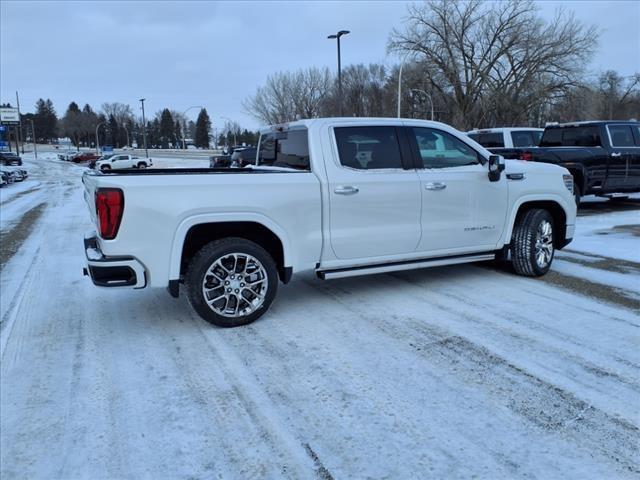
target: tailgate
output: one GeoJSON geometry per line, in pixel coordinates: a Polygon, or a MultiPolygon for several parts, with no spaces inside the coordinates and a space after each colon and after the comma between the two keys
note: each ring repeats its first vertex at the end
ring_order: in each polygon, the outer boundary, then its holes
{"type": "Polygon", "coordinates": [[[94,225],[97,225],[97,221],[95,201],[95,192],[97,188],[97,176],[88,172],[85,172],[82,177],[82,181],[84,185],[84,198],[89,210],[91,219],[94,225]]]}

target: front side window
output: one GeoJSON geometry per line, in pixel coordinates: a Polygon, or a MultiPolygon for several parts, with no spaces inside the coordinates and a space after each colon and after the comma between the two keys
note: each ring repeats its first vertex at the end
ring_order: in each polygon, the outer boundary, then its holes
{"type": "Polygon", "coordinates": [[[387,126],[369,126],[365,127],[338,127],[334,128],[338,151],[341,165],[351,168],[361,170],[395,169],[402,169],[402,159],[395,127],[387,126]]]}
{"type": "Polygon", "coordinates": [[[310,160],[308,144],[308,133],[306,129],[301,130],[279,131],[266,133],[261,135],[259,143],[258,165],[272,166],[289,168],[306,171],[310,171],[310,160]]]}
{"type": "Polygon", "coordinates": [[[612,146],[617,147],[631,147],[635,146],[635,144],[633,136],[633,132],[630,126],[624,125],[609,125],[608,128],[612,144],[612,146]]]}
{"type": "Polygon", "coordinates": [[[438,130],[426,128],[412,128],[418,148],[419,153],[425,168],[440,168],[455,167],[478,164],[480,161],[478,153],[464,142],[445,132],[438,130]]]}

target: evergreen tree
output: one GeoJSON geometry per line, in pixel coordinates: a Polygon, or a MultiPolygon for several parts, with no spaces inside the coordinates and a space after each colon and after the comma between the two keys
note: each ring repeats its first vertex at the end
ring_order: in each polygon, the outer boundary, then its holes
{"type": "Polygon", "coordinates": [[[60,122],[60,130],[63,135],[70,138],[74,146],[79,149],[81,136],[84,132],[82,121],[82,114],[77,103],[71,101],[64,116],[60,122]]]}
{"type": "Polygon", "coordinates": [[[174,131],[174,135],[176,142],[176,147],[179,148],[183,148],[182,135],[183,128],[182,127],[179,120],[175,120],[174,131]]]}
{"type": "Polygon", "coordinates": [[[36,112],[34,116],[34,122],[38,138],[47,141],[53,140],[57,139],[57,123],[58,121],[55,109],[50,99],[45,100],[41,98],[36,102],[36,112]]]}
{"type": "Polygon", "coordinates": [[[120,146],[118,142],[118,138],[119,130],[117,121],[114,116],[115,115],[110,115],[108,121],[108,136],[110,145],[114,147],[119,148],[120,146]]]}
{"type": "Polygon", "coordinates": [[[174,130],[174,124],[172,116],[169,109],[165,108],[161,113],[159,129],[160,129],[160,137],[162,148],[169,148],[169,144],[175,143],[174,130]]]}
{"type": "Polygon", "coordinates": [[[211,122],[206,109],[202,108],[200,112],[197,119],[196,123],[195,142],[195,146],[199,148],[209,148],[209,135],[211,128],[211,122]]]}

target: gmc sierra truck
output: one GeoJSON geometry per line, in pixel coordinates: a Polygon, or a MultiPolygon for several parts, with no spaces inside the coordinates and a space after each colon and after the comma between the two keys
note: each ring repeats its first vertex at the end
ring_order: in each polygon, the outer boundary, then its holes
{"type": "Polygon", "coordinates": [[[279,281],[287,284],[294,273],[311,271],[324,280],[361,275],[497,259],[511,262],[518,275],[541,276],[549,270],[556,250],[572,241],[576,214],[572,176],[562,167],[522,161],[506,161],[500,156],[492,154],[462,133],[442,123],[403,119],[333,118],[298,121],[262,129],[255,161],[243,168],[117,170],[84,172],[85,198],[98,231],[85,236],[86,272],[97,286],[134,288],[165,287],[174,298],[183,290],[197,314],[215,325],[227,327],[248,324],[264,314],[275,297],[279,281]]]}
{"type": "Polygon", "coordinates": [[[574,193],[576,204],[579,205],[581,196],[590,194],[601,195],[640,192],[640,122],[632,121],[593,121],[552,125],[546,127],[543,134],[538,148],[519,148],[489,149],[493,153],[502,155],[508,159],[517,159],[554,164],[567,168],[574,178],[574,193]]]}

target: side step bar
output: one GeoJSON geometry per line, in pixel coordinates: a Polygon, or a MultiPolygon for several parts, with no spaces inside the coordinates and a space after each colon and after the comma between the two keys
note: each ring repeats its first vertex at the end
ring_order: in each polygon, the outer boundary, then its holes
{"type": "Polygon", "coordinates": [[[317,276],[321,279],[326,280],[365,275],[426,268],[474,262],[491,260],[495,260],[495,253],[489,253],[487,254],[475,254],[445,257],[440,257],[423,260],[417,260],[402,262],[345,268],[331,270],[317,271],[317,276]]]}

